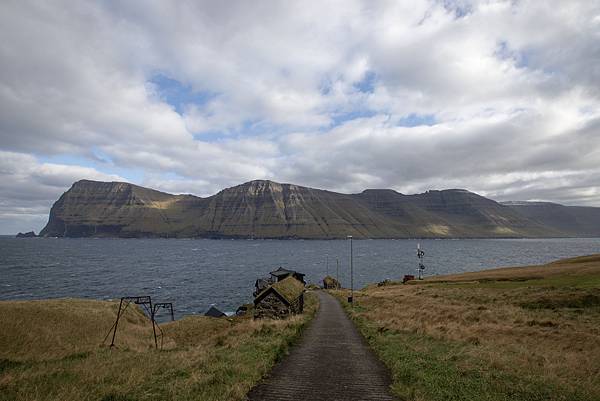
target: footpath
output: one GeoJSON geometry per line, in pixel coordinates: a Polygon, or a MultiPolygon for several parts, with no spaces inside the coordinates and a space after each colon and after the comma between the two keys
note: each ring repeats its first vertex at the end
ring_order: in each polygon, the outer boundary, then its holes
{"type": "Polygon", "coordinates": [[[251,390],[248,396],[248,401],[290,401],[294,400],[317,401],[345,401],[364,400],[383,401],[394,400],[389,390],[391,380],[385,366],[380,362],[364,340],[353,323],[348,317],[337,300],[323,291],[318,291],[320,306],[316,316],[303,334],[299,343],[291,349],[290,354],[274,367],[269,376],[251,390]]]}

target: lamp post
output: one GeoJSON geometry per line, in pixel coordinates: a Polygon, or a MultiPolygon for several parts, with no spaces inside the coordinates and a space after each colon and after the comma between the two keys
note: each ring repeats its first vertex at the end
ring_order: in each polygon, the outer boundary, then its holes
{"type": "Polygon", "coordinates": [[[339,281],[339,258],[336,257],[336,281],[338,282],[338,286],[340,282],[339,281]]]}
{"type": "Polygon", "coordinates": [[[348,235],[347,237],[350,241],[350,265],[351,285],[351,295],[348,300],[349,302],[353,304],[353,244],[352,239],[353,239],[352,235],[348,235]]]}

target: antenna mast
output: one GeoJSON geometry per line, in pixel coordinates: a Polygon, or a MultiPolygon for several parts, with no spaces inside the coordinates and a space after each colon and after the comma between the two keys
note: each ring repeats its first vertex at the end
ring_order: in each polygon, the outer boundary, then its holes
{"type": "Polygon", "coordinates": [[[425,253],[421,248],[419,243],[418,242],[417,248],[418,266],[417,271],[418,269],[418,279],[421,280],[423,279],[423,271],[425,270],[425,266],[423,263],[423,261],[425,253]]]}

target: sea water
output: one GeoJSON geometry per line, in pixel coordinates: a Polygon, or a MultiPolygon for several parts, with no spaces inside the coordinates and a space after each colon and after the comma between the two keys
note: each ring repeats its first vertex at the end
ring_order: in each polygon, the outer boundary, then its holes
{"type": "MultiPolygon", "coordinates": [[[[203,313],[213,304],[223,311],[235,311],[240,304],[251,302],[254,282],[280,266],[305,273],[307,282],[319,283],[326,274],[339,278],[344,286],[350,286],[350,240],[219,240],[197,239],[77,239],[0,237],[0,300],[19,300],[70,297],[98,299],[117,299],[123,296],[151,295],[154,302],[173,302],[177,319],[186,315],[203,313]]],[[[354,288],[386,279],[400,279],[406,274],[416,274],[418,263],[416,256],[417,242],[425,250],[425,275],[436,275],[478,270],[496,267],[546,263],[556,259],[600,252],[600,238],[579,239],[389,240],[353,240],[354,288]]]]}

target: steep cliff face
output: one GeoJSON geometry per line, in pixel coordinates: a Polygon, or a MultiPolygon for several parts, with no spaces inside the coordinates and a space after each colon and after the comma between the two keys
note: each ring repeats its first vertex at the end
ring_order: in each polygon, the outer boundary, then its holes
{"type": "Polygon", "coordinates": [[[368,236],[384,236],[388,231],[382,218],[351,196],[288,184],[281,184],[269,181],[254,181],[221,191],[208,200],[207,209],[198,224],[208,232],[226,236],[239,237],[274,238],[342,238],[347,235],[368,236]]]}
{"type": "Polygon", "coordinates": [[[51,209],[48,225],[40,232],[41,236],[89,237],[118,236],[124,237],[147,236],[162,236],[172,231],[175,224],[171,220],[177,220],[178,204],[185,200],[186,196],[176,196],[126,183],[114,182],[99,182],[85,180],[77,182],[66,192],[59,199],[51,209]]]}
{"type": "Polygon", "coordinates": [[[410,201],[442,220],[446,223],[446,227],[441,228],[442,232],[446,232],[453,237],[492,237],[503,236],[507,237],[536,236],[548,236],[561,235],[558,231],[546,227],[519,214],[513,210],[492,200],[463,189],[450,189],[440,191],[434,190],[410,196],[410,201]]]}
{"type": "Polygon", "coordinates": [[[74,184],[52,207],[48,224],[41,232],[42,236],[90,237],[196,237],[241,238],[345,238],[348,234],[358,238],[473,237],[502,237],[559,236],[562,232],[554,227],[547,227],[537,220],[525,217],[514,209],[464,190],[431,191],[415,195],[404,195],[392,190],[367,190],[359,194],[343,194],[293,185],[259,180],[232,187],[206,198],[184,195],[172,195],[126,183],[84,181],[74,184]]]}
{"type": "Polygon", "coordinates": [[[376,210],[402,225],[405,231],[409,232],[412,237],[515,237],[536,236],[550,236],[558,233],[520,215],[513,210],[494,201],[463,189],[450,189],[448,190],[432,190],[421,194],[409,195],[404,195],[392,190],[368,190],[359,195],[369,204],[370,208],[376,210]]]}
{"type": "Polygon", "coordinates": [[[539,223],[562,233],[567,236],[573,236],[600,237],[600,208],[594,207],[568,206],[547,202],[506,202],[505,205],[509,207],[519,214],[539,223]]]}

